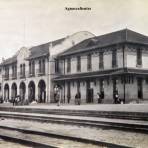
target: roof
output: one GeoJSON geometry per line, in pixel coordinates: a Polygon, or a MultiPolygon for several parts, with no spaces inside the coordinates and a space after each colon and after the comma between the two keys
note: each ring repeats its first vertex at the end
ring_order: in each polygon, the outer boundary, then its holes
{"type": "Polygon", "coordinates": [[[17,62],[17,56],[15,54],[14,56],[5,60],[0,64],[2,65],[6,65],[17,62]]]}
{"type": "MultiPolygon", "coordinates": [[[[53,47],[54,46],[62,42],[65,38],[61,38],[63,39],[60,39],[50,42],[36,46],[33,47],[29,49],[31,52],[30,56],[26,59],[31,59],[43,56],[49,54],[49,47],[51,43],[53,47]]],[[[3,61],[0,65],[0,66],[5,65],[11,64],[12,63],[17,62],[17,54],[15,54],[15,55],[3,61]]]]}
{"type": "Polygon", "coordinates": [[[50,43],[53,47],[54,46],[61,43],[63,41],[64,41],[65,38],[61,38],[63,39],[60,39],[50,42],[36,46],[33,47],[29,49],[31,52],[30,56],[26,59],[31,59],[43,56],[49,54],[49,49],[50,43]]]}
{"type": "Polygon", "coordinates": [[[82,73],[72,74],[62,75],[58,77],[54,78],[54,81],[61,81],[65,80],[78,79],[80,79],[93,78],[105,76],[114,75],[122,74],[124,71],[124,69],[122,68],[118,68],[114,69],[103,70],[88,72],[82,73]]]}
{"type": "Polygon", "coordinates": [[[90,72],[82,73],[74,74],[62,75],[53,79],[55,81],[73,80],[74,79],[79,80],[77,79],[82,79],[95,78],[109,76],[116,76],[124,74],[131,74],[148,76],[148,70],[146,69],[129,68],[128,68],[116,68],[114,69],[102,70],[90,72]]]}
{"type": "Polygon", "coordinates": [[[85,40],[74,46],[68,50],[59,55],[59,56],[63,56],[72,54],[76,53],[83,52],[90,50],[92,50],[98,48],[105,47],[111,45],[127,42],[133,43],[137,43],[144,44],[148,45],[148,36],[143,35],[141,34],[128,29],[123,29],[125,30],[122,30],[110,33],[104,35],[98,36],[91,38],[85,40]]]}

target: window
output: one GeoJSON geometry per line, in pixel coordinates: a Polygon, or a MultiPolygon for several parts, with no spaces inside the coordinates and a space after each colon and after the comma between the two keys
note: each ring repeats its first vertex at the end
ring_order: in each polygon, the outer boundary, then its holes
{"type": "Polygon", "coordinates": [[[71,97],[71,93],[70,82],[68,82],[67,85],[67,95],[68,101],[71,97]]]}
{"type": "Polygon", "coordinates": [[[29,74],[33,73],[31,71],[31,60],[29,63],[29,74]]]}
{"type": "Polygon", "coordinates": [[[36,62],[32,61],[32,73],[34,76],[35,72],[35,63],[36,62]]]}
{"type": "Polygon", "coordinates": [[[137,66],[142,66],[142,50],[141,49],[137,49],[137,66]]]}
{"type": "Polygon", "coordinates": [[[14,71],[16,77],[17,75],[17,65],[15,65],[15,73],[14,71]]]}
{"type": "Polygon", "coordinates": [[[25,64],[21,64],[20,67],[20,76],[21,78],[25,77],[25,64]]]}
{"type": "Polygon", "coordinates": [[[42,73],[45,73],[45,60],[43,58],[42,63],[42,73]]]}
{"type": "Polygon", "coordinates": [[[77,81],[77,92],[80,92],[80,81],[77,81]]]}
{"type": "Polygon", "coordinates": [[[104,82],[102,78],[100,81],[100,92],[103,91],[104,91],[104,82]]]}
{"type": "MultiPolygon", "coordinates": [[[[44,75],[45,73],[45,59],[40,59],[39,61],[39,65],[38,74],[40,75],[44,75]]],[[[33,68],[35,73],[35,63],[32,63],[32,70],[33,68]]]]}
{"type": "Polygon", "coordinates": [[[25,75],[25,64],[23,64],[23,73],[22,73],[24,77],[25,75]]]}
{"type": "Polygon", "coordinates": [[[9,67],[6,66],[5,69],[5,78],[8,79],[9,79],[9,67]]]}
{"type": "Polygon", "coordinates": [[[35,65],[34,61],[30,61],[29,64],[29,74],[34,75],[35,73],[35,65]]]}
{"type": "Polygon", "coordinates": [[[69,57],[67,60],[67,72],[70,72],[71,70],[71,59],[69,57]]]}
{"type": "Polygon", "coordinates": [[[14,65],[12,65],[12,77],[14,74],[14,65]]]}
{"type": "Polygon", "coordinates": [[[57,58],[55,61],[55,72],[58,73],[59,71],[59,60],[57,58]]]}
{"type": "Polygon", "coordinates": [[[79,56],[77,56],[77,70],[78,72],[81,71],[81,57],[79,56]]]}
{"type": "Polygon", "coordinates": [[[20,66],[20,73],[22,76],[22,63],[20,66]]]}
{"type": "Polygon", "coordinates": [[[148,84],[148,77],[146,77],[145,80],[146,84],[148,84]]]}
{"type": "Polygon", "coordinates": [[[118,67],[117,66],[117,50],[113,50],[112,53],[112,68],[118,67]]]}
{"type": "Polygon", "coordinates": [[[15,63],[13,66],[12,64],[12,78],[16,78],[17,76],[17,67],[15,63]]]}
{"type": "Polygon", "coordinates": [[[99,69],[104,69],[104,63],[103,52],[100,52],[99,55],[99,69]]]}
{"type": "Polygon", "coordinates": [[[88,71],[91,70],[92,66],[91,59],[91,54],[88,54],[87,57],[87,69],[88,71]]]}
{"type": "Polygon", "coordinates": [[[41,60],[39,60],[39,73],[41,73],[41,60]]]}

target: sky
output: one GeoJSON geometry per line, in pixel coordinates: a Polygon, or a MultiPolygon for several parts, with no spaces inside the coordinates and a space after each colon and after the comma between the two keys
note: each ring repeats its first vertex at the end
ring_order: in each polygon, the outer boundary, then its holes
{"type": "Polygon", "coordinates": [[[71,35],[76,32],[83,31],[88,31],[96,35],[96,36],[115,31],[127,28],[140,33],[144,34],[148,36],[148,0],[0,0],[0,59],[10,57],[16,53],[21,47],[29,47],[41,44],[71,35]],[[92,10],[79,10],[67,11],[64,7],[90,7],[92,10]]]}

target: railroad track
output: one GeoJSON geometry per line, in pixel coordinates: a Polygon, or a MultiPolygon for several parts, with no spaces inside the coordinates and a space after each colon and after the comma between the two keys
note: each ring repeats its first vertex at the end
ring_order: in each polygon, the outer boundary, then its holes
{"type": "Polygon", "coordinates": [[[47,122],[51,123],[66,124],[72,125],[87,126],[101,128],[110,129],[114,129],[130,131],[135,132],[141,133],[145,133],[148,134],[148,124],[133,123],[129,123],[109,121],[109,122],[105,120],[104,121],[98,118],[95,118],[98,120],[93,120],[82,117],[77,118],[77,115],[75,118],[71,118],[67,116],[58,116],[52,115],[54,116],[41,114],[22,113],[17,113],[11,112],[13,113],[7,112],[0,112],[0,117],[3,118],[17,119],[22,120],[34,121],[41,122],[47,122]]]}
{"type": "Polygon", "coordinates": [[[16,107],[0,107],[0,111],[14,112],[25,113],[34,113],[49,114],[62,115],[77,116],[94,117],[100,117],[116,119],[124,119],[137,120],[148,121],[148,113],[146,112],[130,112],[110,111],[103,111],[87,110],[74,110],[58,109],[47,109],[31,108],[26,108],[20,107],[22,108],[16,107]]]}
{"type": "MultiPolygon", "coordinates": [[[[86,127],[91,127],[107,129],[113,129],[130,131],[140,133],[148,133],[148,124],[141,124],[136,121],[144,121],[147,123],[147,116],[144,112],[144,114],[135,113],[132,123],[116,122],[108,122],[104,120],[100,120],[99,121],[100,117],[107,117],[112,118],[112,116],[105,112],[98,113],[93,111],[94,112],[89,111],[85,113],[85,111],[53,110],[46,110],[40,109],[34,110],[28,109],[30,110],[23,109],[19,110],[19,108],[14,108],[6,112],[7,108],[6,110],[2,109],[4,111],[0,111],[0,119],[11,119],[29,121],[34,121],[44,123],[54,123],[61,124],[76,125],[86,127]],[[96,117],[97,120],[92,120],[85,118],[88,117],[96,117]]],[[[99,147],[124,148],[128,147],[123,145],[104,142],[97,140],[88,139],[69,136],[61,135],[53,133],[47,132],[49,133],[38,131],[34,131],[26,129],[6,126],[4,125],[0,125],[0,138],[2,138],[6,140],[10,140],[24,144],[30,145],[34,147],[44,148],[48,147],[55,148],[61,147],[58,143],[65,144],[71,143],[74,147],[89,147],[94,148],[99,147]],[[49,139],[46,141],[42,140],[40,142],[40,139],[49,139]],[[56,143],[58,144],[53,144],[53,140],[56,143]],[[16,133],[17,136],[13,136],[16,133]],[[21,137],[20,137],[17,135],[21,135],[21,137]],[[48,144],[48,141],[52,141],[50,142],[48,144]],[[9,133],[13,133],[12,135],[9,133]],[[31,138],[34,137],[34,139],[31,138]]],[[[133,113],[129,115],[125,118],[125,114],[124,112],[120,117],[121,118],[118,118],[119,114],[118,114],[117,118],[120,119],[131,119],[130,117],[133,113]]],[[[115,114],[111,114],[113,115],[113,120],[115,117],[116,112],[115,114]]]]}
{"type": "Polygon", "coordinates": [[[97,140],[97,141],[89,139],[73,137],[71,136],[66,136],[58,134],[49,133],[38,131],[28,130],[21,128],[17,128],[5,126],[0,126],[0,138],[2,138],[2,139],[15,142],[38,148],[59,148],[64,146],[65,147],[75,148],[75,147],[80,148],[84,147],[87,148],[109,148],[130,148],[130,147],[118,144],[108,143],[109,142],[104,142],[97,140]]]}

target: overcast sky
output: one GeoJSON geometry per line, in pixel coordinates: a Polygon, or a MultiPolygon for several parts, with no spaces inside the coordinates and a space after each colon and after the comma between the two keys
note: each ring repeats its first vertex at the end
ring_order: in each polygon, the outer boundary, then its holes
{"type": "Polygon", "coordinates": [[[148,35],[148,0],[0,0],[0,60],[2,57],[7,58],[11,56],[23,46],[32,46],[40,44],[47,42],[67,36],[79,31],[88,31],[98,36],[99,35],[118,30],[126,28],[148,35]],[[81,7],[90,7],[92,11],[79,11],[81,10],[69,11],[65,10],[65,7],[81,7]]]}

